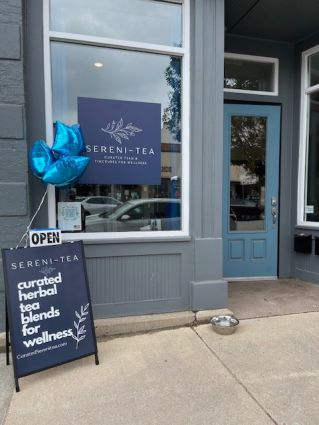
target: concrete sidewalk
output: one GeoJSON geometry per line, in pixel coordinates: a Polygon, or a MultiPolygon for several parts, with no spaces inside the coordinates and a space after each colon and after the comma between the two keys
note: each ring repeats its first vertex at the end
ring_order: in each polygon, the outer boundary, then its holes
{"type": "Polygon", "coordinates": [[[14,393],[4,421],[5,425],[51,424],[142,425],[207,425],[318,425],[319,419],[319,312],[257,319],[242,320],[237,332],[230,336],[221,336],[214,333],[210,325],[204,325],[193,328],[182,328],[132,336],[115,338],[99,343],[100,366],[95,366],[93,357],[88,358],[20,379],[21,393],[14,393]]]}

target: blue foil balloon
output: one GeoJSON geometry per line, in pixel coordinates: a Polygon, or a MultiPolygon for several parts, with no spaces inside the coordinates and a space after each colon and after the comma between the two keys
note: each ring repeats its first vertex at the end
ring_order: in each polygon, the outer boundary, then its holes
{"type": "Polygon", "coordinates": [[[72,184],[77,181],[80,176],[84,171],[87,166],[89,161],[89,157],[79,156],[66,156],[60,158],[50,167],[42,178],[43,183],[49,183],[58,187],[63,187],[68,186],[72,184]]]}
{"type": "Polygon", "coordinates": [[[49,148],[43,140],[37,140],[34,144],[30,151],[29,158],[30,166],[34,175],[42,180],[43,183],[50,184],[60,187],[68,186],[74,184],[79,178],[86,168],[90,159],[84,156],[80,156],[85,150],[85,145],[80,126],[79,124],[68,126],[58,121],[55,123],[56,132],[53,147],[49,148]]]}
{"type": "Polygon", "coordinates": [[[55,126],[55,136],[54,143],[52,147],[53,152],[63,155],[73,156],[77,156],[84,152],[85,152],[85,144],[83,138],[82,132],[79,124],[68,126],[59,121],[56,121],[55,126]]]}
{"type": "Polygon", "coordinates": [[[34,175],[39,178],[42,178],[45,173],[50,167],[54,163],[55,159],[50,149],[47,145],[43,140],[37,140],[34,144],[29,154],[29,158],[30,166],[34,175]]]}

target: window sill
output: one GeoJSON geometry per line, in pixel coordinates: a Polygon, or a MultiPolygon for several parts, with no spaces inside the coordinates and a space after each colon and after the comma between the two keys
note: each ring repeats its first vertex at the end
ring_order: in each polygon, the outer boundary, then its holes
{"type": "Polygon", "coordinates": [[[295,229],[315,230],[318,230],[319,232],[319,222],[306,222],[308,223],[303,223],[295,225],[295,229]]]}
{"type": "Polygon", "coordinates": [[[279,95],[278,91],[271,91],[273,92],[267,91],[249,90],[239,89],[235,89],[225,88],[224,86],[224,92],[227,93],[237,93],[251,95],[273,96],[277,96],[279,95]]]}
{"type": "Polygon", "coordinates": [[[81,233],[74,234],[70,233],[62,233],[62,239],[64,242],[68,241],[83,240],[84,245],[97,244],[129,243],[166,242],[187,242],[192,240],[192,237],[190,235],[183,232],[161,232],[161,234],[156,235],[150,234],[142,235],[138,232],[131,232],[131,234],[119,234],[109,235],[101,234],[97,237],[94,233],[89,234],[81,233]]]}

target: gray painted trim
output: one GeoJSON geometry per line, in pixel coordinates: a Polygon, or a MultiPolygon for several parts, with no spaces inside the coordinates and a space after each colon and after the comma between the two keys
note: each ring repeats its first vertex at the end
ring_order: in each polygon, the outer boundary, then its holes
{"type": "Polygon", "coordinates": [[[192,108],[191,115],[195,118],[191,133],[191,140],[195,141],[191,147],[192,169],[191,191],[193,205],[197,205],[192,212],[192,219],[194,226],[194,236],[199,237],[221,237],[221,204],[222,196],[221,192],[222,182],[222,144],[223,132],[222,123],[223,111],[222,107],[223,101],[224,25],[224,1],[196,0],[192,12],[194,30],[192,36],[193,43],[192,48],[192,85],[191,102],[192,108]]]}
{"type": "Polygon", "coordinates": [[[182,311],[185,307],[189,308],[190,304],[189,284],[190,278],[193,274],[193,244],[180,242],[168,244],[158,242],[151,244],[142,244],[138,243],[134,245],[124,243],[115,247],[106,243],[103,247],[99,245],[85,246],[85,252],[88,264],[89,280],[96,317],[110,317],[130,315],[176,311],[182,311]],[[114,296],[123,300],[114,303],[106,302],[96,298],[95,294],[105,294],[107,290],[114,296]],[[162,281],[163,288],[154,289],[153,285],[162,281]],[[172,266],[165,269],[168,259],[174,257],[174,260],[169,260],[172,266]],[[119,269],[121,277],[119,281],[114,277],[119,269]],[[141,268],[136,269],[140,263],[146,266],[141,268]],[[171,288],[165,290],[168,281],[171,288]],[[107,275],[103,275],[103,269],[107,271],[107,275]],[[167,280],[163,281],[163,276],[167,276],[167,280]],[[160,266],[160,273],[155,272],[160,266]],[[166,294],[165,298],[160,294],[166,294]],[[153,293],[154,297],[149,296],[153,293]]]}
{"type": "Polygon", "coordinates": [[[310,282],[314,283],[319,284],[319,272],[314,272],[309,270],[299,269],[298,266],[295,270],[295,277],[301,280],[310,282]]]}
{"type": "Polygon", "coordinates": [[[170,237],[144,238],[136,238],[132,239],[128,238],[114,239],[108,241],[104,240],[96,239],[86,240],[84,241],[84,245],[103,245],[107,243],[108,244],[121,244],[125,243],[129,244],[140,243],[140,242],[144,243],[165,242],[169,243],[182,242],[188,242],[192,241],[192,237],[188,236],[175,236],[174,238],[170,237]]]}
{"type": "Polygon", "coordinates": [[[194,280],[190,281],[191,305],[193,309],[223,307],[227,305],[227,282],[222,280],[222,202],[223,164],[223,84],[224,52],[224,1],[197,0],[193,3],[192,66],[192,88],[191,99],[193,122],[191,134],[191,157],[192,161],[191,184],[191,192],[193,233],[195,237],[195,245],[194,280]]]}
{"type": "Polygon", "coordinates": [[[223,274],[222,266],[223,264],[223,243],[221,238],[208,238],[204,239],[195,239],[195,281],[204,281],[211,280],[213,276],[215,279],[222,278],[223,274]]]}
{"type": "Polygon", "coordinates": [[[202,309],[207,310],[218,308],[224,308],[228,306],[228,287],[227,283],[223,279],[218,281],[212,281],[192,282],[190,283],[191,291],[191,308],[194,312],[202,309]]]}
{"type": "Polygon", "coordinates": [[[156,241],[150,244],[143,244],[139,243],[133,244],[128,244],[124,242],[121,244],[119,244],[115,247],[110,244],[104,244],[102,247],[100,244],[94,245],[85,245],[84,247],[86,258],[112,257],[116,257],[120,256],[122,257],[134,255],[147,255],[154,254],[158,255],[162,254],[165,255],[169,253],[173,254],[176,253],[184,253],[189,255],[193,255],[193,245],[188,242],[172,242],[168,244],[165,242],[160,242],[162,243],[156,241]]]}

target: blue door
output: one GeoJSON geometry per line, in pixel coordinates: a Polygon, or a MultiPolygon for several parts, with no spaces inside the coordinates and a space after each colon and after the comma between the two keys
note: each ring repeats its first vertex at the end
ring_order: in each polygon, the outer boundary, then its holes
{"type": "Polygon", "coordinates": [[[261,105],[226,104],[224,111],[224,155],[223,200],[223,243],[224,277],[229,278],[238,277],[277,277],[278,240],[278,213],[279,155],[280,133],[280,115],[281,111],[279,106],[261,105]]]}

